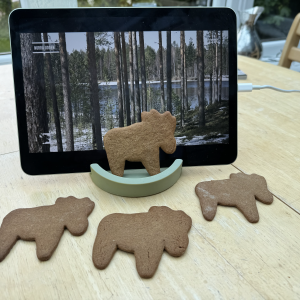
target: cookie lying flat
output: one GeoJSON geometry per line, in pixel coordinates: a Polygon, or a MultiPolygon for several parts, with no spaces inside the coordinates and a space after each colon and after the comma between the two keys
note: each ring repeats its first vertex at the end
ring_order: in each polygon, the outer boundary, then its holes
{"type": "Polygon", "coordinates": [[[140,276],[144,278],[149,278],[153,276],[158,266],[164,250],[174,257],[178,257],[183,255],[188,245],[188,233],[192,224],[191,218],[182,211],[175,211],[167,207],[157,207],[155,206],[150,208],[147,213],[127,214],[112,214],[107,216],[100,222],[96,238],[93,249],[93,261],[96,268],[101,269],[105,269],[108,265],[117,249],[132,253],[134,253],[136,261],[136,267],[140,276]]]}
{"type": "Polygon", "coordinates": [[[162,114],[153,109],[149,112],[142,112],[141,116],[142,122],[133,124],[133,125],[122,128],[115,128],[108,131],[104,137],[104,146],[106,151],[111,173],[118,176],[123,176],[125,164],[125,161],[138,162],[142,162],[147,171],[151,176],[160,173],[159,148],[161,148],[165,153],[170,154],[174,153],[176,149],[176,141],[174,137],[174,134],[176,126],[176,118],[172,116],[170,112],[166,112],[162,114]]]}
{"type": "Polygon", "coordinates": [[[199,198],[202,211],[204,218],[209,221],[214,219],[217,209],[217,205],[232,206],[237,207],[244,215],[249,222],[254,223],[259,222],[259,216],[255,201],[258,200],[265,204],[271,204],[273,201],[273,195],[269,192],[265,178],[256,174],[248,175],[241,173],[236,174],[231,174],[230,179],[201,182],[196,185],[195,192],[199,198]]]}
{"type": "Polygon", "coordinates": [[[58,245],[65,228],[69,230],[72,235],[77,236],[84,234],[88,226],[88,217],[93,210],[95,205],[89,198],[78,199],[74,197],[70,196],[66,198],[58,198],[54,205],[37,207],[33,208],[18,209],[11,212],[4,218],[0,230],[0,262],[6,257],[18,239],[29,241],[36,241],[36,250],[38,259],[44,261],[49,260],[58,245]]]}

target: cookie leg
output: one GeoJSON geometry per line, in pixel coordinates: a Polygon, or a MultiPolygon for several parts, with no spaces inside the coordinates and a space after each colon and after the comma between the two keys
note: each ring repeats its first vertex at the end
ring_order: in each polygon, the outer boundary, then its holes
{"type": "Polygon", "coordinates": [[[68,221],[66,225],[66,227],[72,235],[77,236],[83,235],[86,231],[88,227],[88,219],[84,217],[80,219],[80,222],[77,221],[79,220],[73,219],[68,221]]]}
{"type": "Polygon", "coordinates": [[[110,169],[112,173],[113,174],[117,176],[123,177],[125,165],[125,160],[116,158],[114,157],[113,159],[109,158],[109,163],[110,169]]]}
{"type": "Polygon", "coordinates": [[[13,247],[17,241],[18,238],[17,235],[15,235],[8,231],[3,228],[1,228],[0,231],[0,261],[1,263],[8,254],[13,247]]]}
{"type": "Polygon", "coordinates": [[[95,267],[101,270],[105,269],[109,264],[117,249],[117,245],[116,242],[112,241],[112,239],[108,240],[103,239],[98,235],[97,235],[93,248],[93,253],[92,257],[95,267]]]}
{"type": "Polygon", "coordinates": [[[134,253],[136,261],[136,266],[138,274],[143,278],[150,278],[153,276],[157,269],[163,253],[164,246],[162,245],[153,245],[147,249],[142,248],[142,249],[135,250],[134,253]]]}
{"type": "Polygon", "coordinates": [[[160,168],[159,155],[158,151],[152,151],[154,152],[150,154],[145,157],[142,161],[142,163],[146,169],[149,174],[150,175],[152,176],[160,173],[160,168]]]}
{"type": "Polygon", "coordinates": [[[199,197],[202,213],[204,217],[207,221],[212,221],[214,218],[216,214],[217,210],[217,201],[211,200],[212,199],[208,200],[202,198],[200,199],[199,197]]]}
{"type": "Polygon", "coordinates": [[[245,205],[243,202],[238,205],[237,207],[243,214],[249,222],[253,223],[257,223],[259,220],[259,215],[254,197],[252,198],[254,199],[249,199],[245,205]]]}
{"type": "Polygon", "coordinates": [[[53,253],[57,247],[59,243],[61,236],[52,236],[50,237],[46,235],[44,236],[40,236],[35,239],[36,243],[36,251],[38,259],[42,261],[46,261],[50,259],[53,253]]]}

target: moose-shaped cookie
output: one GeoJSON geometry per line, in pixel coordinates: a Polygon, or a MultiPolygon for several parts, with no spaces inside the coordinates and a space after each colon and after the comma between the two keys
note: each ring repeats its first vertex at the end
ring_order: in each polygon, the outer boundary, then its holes
{"type": "Polygon", "coordinates": [[[104,137],[104,146],[106,151],[111,173],[118,176],[123,176],[125,164],[125,161],[138,162],[142,162],[147,171],[151,176],[160,173],[159,148],[161,148],[165,153],[170,154],[174,153],[176,149],[176,141],[174,137],[174,134],[176,126],[176,118],[168,111],[162,114],[161,114],[153,108],[150,112],[142,112],[141,116],[142,122],[138,123],[122,128],[115,128],[108,131],[104,137]]]}
{"type": "Polygon", "coordinates": [[[93,210],[95,205],[89,198],[78,199],[74,197],[70,196],[66,198],[58,198],[54,205],[37,207],[33,208],[17,209],[9,213],[3,220],[0,230],[0,262],[6,257],[18,239],[36,242],[36,249],[38,260],[45,261],[50,258],[57,247],[65,228],[69,230],[72,235],[77,236],[84,234],[88,226],[88,217],[93,210]]]}
{"type": "Polygon", "coordinates": [[[107,267],[117,249],[132,253],[135,255],[137,271],[142,278],[149,278],[153,276],[158,266],[164,250],[174,257],[179,257],[184,253],[188,245],[188,233],[192,224],[191,218],[182,211],[175,211],[167,207],[157,207],[155,206],[150,208],[147,213],[125,214],[116,213],[107,216],[100,222],[96,238],[93,249],[93,260],[95,267],[102,270],[107,267]]]}
{"type": "Polygon", "coordinates": [[[269,192],[265,178],[256,174],[249,175],[241,173],[231,174],[230,179],[201,182],[196,185],[195,192],[199,198],[202,211],[204,218],[209,221],[214,219],[217,209],[217,205],[233,206],[239,209],[250,223],[255,223],[259,221],[259,216],[256,204],[256,199],[265,204],[271,204],[273,201],[273,195],[269,192]]]}

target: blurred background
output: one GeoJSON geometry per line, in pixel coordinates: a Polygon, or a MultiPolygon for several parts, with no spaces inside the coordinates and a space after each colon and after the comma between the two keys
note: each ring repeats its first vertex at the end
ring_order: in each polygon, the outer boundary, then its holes
{"type": "MultiPolygon", "coordinates": [[[[125,7],[150,6],[154,7],[171,6],[181,6],[230,7],[237,13],[238,25],[239,27],[239,12],[255,6],[260,6],[264,7],[264,11],[256,23],[256,30],[262,42],[263,50],[261,60],[275,64],[278,63],[284,43],[294,18],[300,11],[300,1],[290,0],[180,0],[156,0],[152,1],[138,0],[50,0],[0,0],[0,64],[6,63],[10,63],[10,48],[8,24],[8,17],[11,11],[18,8],[75,7],[125,7]]],[[[292,64],[292,68],[300,71],[300,64],[292,64]]]]}

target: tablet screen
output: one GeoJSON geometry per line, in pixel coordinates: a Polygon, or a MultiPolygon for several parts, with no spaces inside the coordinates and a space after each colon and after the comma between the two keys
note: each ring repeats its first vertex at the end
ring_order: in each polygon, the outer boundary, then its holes
{"type": "Polygon", "coordinates": [[[161,113],[168,110],[176,117],[177,123],[175,134],[177,146],[185,146],[229,143],[229,97],[228,30],[210,30],[205,31],[136,31],[124,32],[92,32],[20,33],[22,59],[27,123],[36,125],[27,127],[29,153],[49,152],[100,150],[104,149],[103,138],[107,131],[113,128],[128,126],[140,121],[141,112],[155,109],[161,113]],[[37,93],[41,103],[36,103],[37,93]],[[33,75],[26,73],[26,67],[30,71],[33,75]]]}
{"type": "MultiPolygon", "coordinates": [[[[141,122],[141,112],[154,109],[161,113],[169,110],[177,121],[175,135],[177,147],[173,154],[167,154],[160,149],[160,168],[169,167],[177,159],[183,159],[183,166],[211,165],[232,163],[237,155],[237,70],[236,17],[234,12],[227,8],[192,8],[108,8],[86,9],[22,9],[13,11],[10,17],[10,28],[21,164],[24,171],[29,174],[42,174],[88,172],[92,163],[96,163],[106,170],[110,170],[102,137],[110,130],[141,122]]],[[[142,163],[125,161],[125,169],[143,168],[142,163]]]]}

